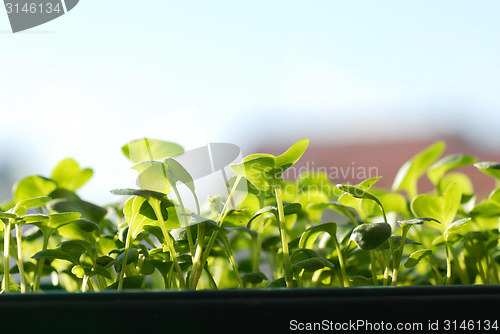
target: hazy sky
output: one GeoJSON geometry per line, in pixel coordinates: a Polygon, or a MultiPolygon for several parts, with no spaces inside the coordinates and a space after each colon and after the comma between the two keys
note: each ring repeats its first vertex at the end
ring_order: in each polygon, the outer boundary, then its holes
{"type": "Polygon", "coordinates": [[[133,186],[135,175],[120,149],[123,144],[143,136],[174,141],[192,149],[207,142],[226,141],[240,145],[245,151],[281,139],[290,144],[303,137],[311,136],[311,144],[340,141],[355,128],[364,129],[371,139],[406,134],[413,128],[418,135],[441,134],[454,127],[476,141],[491,139],[499,141],[500,107],[500,26],[498,1],[362,1],[350,0],[254,1],[82,0],[72,11],[58,19],[25,32],[12,34],[6,12],[0,12],[0,164],[16,167],[9,175],[15,179],[31,174],[49,175],[52,167],[64,157],[73,157],[82,165],[94,168],[95,176],[81,193],[103,203],[113,198],[106,190],[133,186]]]}

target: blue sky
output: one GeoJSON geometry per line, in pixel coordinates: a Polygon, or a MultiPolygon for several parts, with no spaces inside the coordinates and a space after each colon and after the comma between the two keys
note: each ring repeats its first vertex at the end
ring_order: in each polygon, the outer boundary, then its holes
{"type": "Polygon", "coordinates": [[[417,136],[438,136],[458,130],[475,142],[498,141],[500,90],[499,1],[441,1],[179,1],[81,0],[77,7],[61,18],[22,33],[12,34],[6,13],[0,11],[0,99],[1,103],[0,164],[16,167],[9,174],[13,180],[31,174],[47,175],[58,161],[68,156],[95,169],[95,177],[82,191],[83,196],[91,196],[101,203],[111,199],[106,189],[132,186],[135,175],[119,149],[123,144],[143,136],[175,141],[191,149],[207,142],[225,141],[240,145],[245,153],[274,141],[284,141],[286,146],[303,137],[311,137],[311,144],[417,136]],[[352,138],[352,128],[363,130],[366,137],[352,138]]]}

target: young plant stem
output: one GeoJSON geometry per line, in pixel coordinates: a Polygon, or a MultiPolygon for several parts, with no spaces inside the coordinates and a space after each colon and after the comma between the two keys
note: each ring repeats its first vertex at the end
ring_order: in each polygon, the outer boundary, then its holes
{"type": "Polygon", "coordinates": [[[372,250],[370,250],[370,256],[371,264],[372,278],[374,286],[378,286],[378,282],[376,266],[375,252],[372,250]]]}
{"type": "Polygon", "coordinates": [[[337,238],[335,234],[332,239],[333,239],[338,256],[341,272],[340,271],[342,283],[344,287],[349,287],[349,281],[347,277],[345,264],[342,252],[337,238]]]}
{"type": "Polygon", "coordinates": [[[287,287],[293,287],[293,273],[291,267],[289,250],[288,245],[288,238],[286,228],[284,210],[283,206],[282,193],[281,187],[278,185],[274,187],[276,197],[278,209],[279,223],[279,227],[283,252],[283,256],[285,275],[285,281],[287,287]]]}
{"type": "Polygon", "coordinates": [[[450,245],[450,250],[453,256],[453,260],[455,263],[457,272],[458,272],[459,277],[462,284],[469,284],[469,280],[467,275],[466,275],[462,269],[462,267],[460,264],[459,258],[457,253],[452,245],[450,245]]]}
{"type": "MultiPolygon", "coordinates": [[[[202,273],[203,267],[207,260],[218,235],[218,230],[215,230],[212,234],[210,238],[207,246],[204,253],[201,261],[201,265],[195,267],[192,273],[193,276],[191,286],[192,289],[196,289],[197,285],[202,273]]],[[[221,227],[225,217],[227,214],[227,210],[236,189],[238,185],[242,178],[242,176],[237,176],[235,182],[222,210],[217,219],[218,226],[221,227]]],[[[237,273],[237,267],[236,270],[237,273]]]]}
{"type": "MultiPolygon", "coordinates": [[[[128,256],[128,252],[129,250],[132,237],[130,227],[127,232],[126,242],[125,247],[124,255],[122,265],[119,276],[118,281],[118,286],[117,291],[121,291],[123,287],[124,275],[125,270],[126,268],[128,256]]],[[[83,289],[83,285],[82,290],[84,293],[83,289]]]]}
{"type": "Polygon", "coordinates": [[[82,293],[85,293],[87,290],[87,285],[90,290],[95,291],[90,279],[91,278],[87,275],[85,275],[83,276],[82,287],[82,293]]]}
{"type": "Polygon", "coordinates": [[[135,275],[139,275],[142,269],[142,267],[144,263],[145,258],[144,255],[140,255],[137,263],[135,275]]]}
{"type": "Polygon", "coordinates": [[[188,283],[189,288],[193,289],[197,288],[196,287],[192,285],[194,273],[198,271],[198,268],[203,265],[202,261],[203,249],[203,245],[205,238],[205,229],[204,224],[200,223],[197,228],[198,229],[197,234],[197,246],[194,259],[193,260],[193,269],[192,274],[188,283]]]}
{"type": "Polygon", "coordinates": [[[22,224],[20,223],[15,223],[16,234],[17,246],[17,260],[20,277],[20,287],[21,293],[26,293],[26,280],[24,270],[24,266],[22,252],[22,224]]]}
{"type": "MultiPolygon", "coordinates": [[[[34,291],[38,291],[40,288],[41,277],[43,272],[43,269],[44,259],[40,259],[37,261],[36,270],[36,278],[33,289],[34,291]]],[[[46,250],[47,249],[50,236],[52,234],[50,231],[46,231],[43,235],[43,243],[42,250],[46,250]]]]}
{"type": "Polygon", "coordinates": [[[394,266],[393,271],[392,284],[391,285],[395,286],[397,285],[397,281],[399,270],[401,260],[405,244],[406,238],[408,232],[411,227],[411,225],[404,225],[402,228],[402,235],[399,250],[396,255],[396,257],[394,260],[394,266]]]}
{"type": "Polygon", "coordinates": [[[390,259],[390,251],[386,249],[385,251],[384,249],[384,266],[385,268],[384,273],[384,277],[383,286],[387,286],[388,282],[389,272],[389,264],[388,266],[390,259]]]}
{"type": "Polygon", "coordinates": [[[4,292],[9,294],[10,290],[10,249],[11,227],[11,219],[9,219],[7,224],[5,224],[4,231],[4,277],[3,281],[4,287],[4,292]]]}
{"type": "Polygon", "coordinates": [[[231,247],[228,240],[226,236],[222,236],[221,240],[225,248],[231,264],[234,272],[234,274],[241,289],[244,289],[244,285],[241,279],[239,272],[237,268],[237,265],[233,255],[231,247]]]}
{"type": "Polygon", "coordinates": [[[483,282],[483,284],[487,284],[487,280],[482,264],[477,248],[474,242],[472,237],[468,236],[467,239],[471,244],[473,248],[474,253],[477,261],[477,265],[479,270],[479,273],[483,282]]]}
{"type": "Polygon", "coordinates": [[[490,263],[491,261],[491,268],[493,272],[494,277],[496,280],[496,284],[500,283],[500,278],[498,272],[498,267],[496,262],[491,253],[489,255],[490,259],[491,257],[490,263]]]}
{"type": "Polygon", "coordinates": [[[167,229],[161,212],[160,201],[158,200],[151,200],[150,203],[157,217],[166,243],[173,261],[174,265],[179,277],[180,287],[182,288],[186,288],[186,285],[183,273],[178,262],[176,253],[173,242],[171,238],[170,234],[167,229]]]}
{"type": "Polygon", "coordinates": [[[435,273],[437,277],[438,285],[443,285],[443,282],[442,277],[439,271],[439,270],[430,256],[429,255],[428,260],[435,273]]]}
{"type": "Polygon", "coordinates": [[[447,270],[446,281],[446,285],[451,285],[451,273],[452,275],[451,268],[451,263],[449,247],[450,247],[448,243],[447,236],[446,234],[445,236],[445,250],[446,256],[447,270]]]}
{"type": "Polygon", "coordinates": [[[302,283],[303,285],[303,280],[302,280],[304,272],[305,272],[305,271],[304,267],[297,276],[298,281],[297,283],[298,287],[302,288],[303,287],[302,283]]]}
{"type": "MultiPolygon", "coordinates": [[[[389,249],[390,251],[388,257],[386,257],[384,275],[384,281],[383,285],[387,285],[388,283],[388,277],[390,262],[390,258],[392,255],[393,263],[393,268],[395,268],[395,260],[394,247],[391,236],[390,235],[388,239],[389,245],[389,249]]],[[[382,212],[384,221],[387,225],[388,224],[387,217],[384,209],[382,205],[380,203],[379,206],[382,212]]],[[[394,276],[394,272],[393,275],[394,276]]],[[[394,281],[394,277],[393,278],[394,281]]]]}
{"type": "Polygon", "coordinates": [[[205,266],[204,269],[207,274],[210,284],[214,290],[218,290],[217,284],[214,279],[212,274],[210,272],[207,266],[205,266]]]}
{"type": "MultiPolygon", "coordinates": [[[[182,218],[184,226],[182,226],[186,228],[186,232],[189,248],[191,255],[192,258],[194,258],[195,254],[192,235],[185,215],[182,215],[183,218],[182,218]]],[[[174,191],[182,211],[182,214],[185,214],[186,212],[182,199],[179,193],[175,183],[172,183],[171,185],[174,191]]]]}

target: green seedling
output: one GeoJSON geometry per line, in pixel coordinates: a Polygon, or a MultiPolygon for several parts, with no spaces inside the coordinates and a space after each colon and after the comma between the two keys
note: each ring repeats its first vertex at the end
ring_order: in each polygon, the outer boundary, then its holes
{"type": "Polygon", "coordinates": [[[282,190],[281,186],[283,182],[282,176],[284,172],[298,161],[304,153],[309,143],[309,139],[302,139],[293,145],[290,149],[280,156],[274,156],[267,154],[255,154],[245,157],[241,163],[237,165],[231,165],[231,168],[236,175],[245,177],[257,188],[263,191],[268,191],[271,187],[275,193],[278,210],[279,223],[283,252],[285,271],[285,280],[288,287],[293,286],[292,270],[290,264],[287,232],[285,226],[285,217],[282,196],[282,190]]]}
{"type": "Polygon", "coordinates": [[[441,156],[445,149],[446,145],[443,141],[439,141],[414,156],[401,167],[396,176],[392,187],[392,191],[397,191],[402,190],[406,191],[410,199],[415,198],[418,194],[417,186],[419,178],[424,175],[427,169],[441,156]]]}
{"type": "MultiPolygon", "coordinates": [[[[406,244],[406,237],[408,232],[413,225],[420,225],[426,222],[433,221],[439,224],[441,223],[437,220],[432,218],[419,218],[415,219],[399,221],[398,222],[402,229],[401,244],[399,247],[399,250],[397,254],[394,262],[394,266],[392,280],[392,285],[397,285],[397,282],[400,264],[405,244],[406,244]]],[[[398,247],[393,243],[394,247],[398,247]]]]}
{"type": "Polygon", "coordinates": [[[438,285],[442,285],[443,283],[442,277],[437,266],[435,264],[431,257],[432,253],[432,250],[428,249],[423,249],[415,252],[411,254],[404,264],[405,268],[411,268],[415,266],[419,263],[424,260],[428,260],[429,263],[433,269],[436,275],[438,283],[438,285]]]}
{"type": "Polygon", "coordinates": [[[416,155],[401,168],[391,190],[374,187],[380,177],[371,178],[354,185],[333,185],[326,174],[313,171],[301,172],[297,180],[285,179],[283,173],[300,159],[309,144],[307,138],[298,142],[282,155],[252,154],[230,167],[236,175],[226,181],[229,197],[210,196],[205,206],[200,206],[194,181],[226,166],[236,149],[223,161],[214,162],[213,168],[190,169],[192,176],[173,158],[185,152],[179,145],[159,140],[141,139],[123,146],[122,151],[139,173],[140,189],[114,189],[113,194],[129,196],[128,200],[102,206],[87,201],[76,193],[92,176],[93,170],[79,166],[73,159],[64,159],[56,165],[49,178],[37,175],[25,177],[14,186],[11,199],[0,204],[0,236],[4,242],[1,268],[3,293],[42,291],[41,278],[50,274],[52,284],[67,291],[93,291],[135,289],[199,289],[313,287],[445,284],[500,284],[500,256],[498,224],[500,217],[500,189],[496,189],[480,203],[474,191],[473,176],[454,171],[474,163],[478,170],[499,179],[499,163],[478,162],[470,155],[453,154],[440,158],[446,144],[438,142],[416,155]],[[192,210],[186,207],[178,189],[180,182],[188,188],[197,206],[192,210]],[[417,183],[425,173],[435,188],[427,194],[418,193],[417,183]],[[401,234],[397,235],[388,223],[388,219],[399,223],[401,234]]]}

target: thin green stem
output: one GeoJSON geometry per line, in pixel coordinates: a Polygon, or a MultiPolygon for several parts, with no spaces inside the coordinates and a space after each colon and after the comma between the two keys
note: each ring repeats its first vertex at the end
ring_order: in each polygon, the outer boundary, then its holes
{"type": "Polygon", "coordinates": [[[206,267],[205,265],[204,269],[207,274],[209,281],[211,285],[214,290],[218,290],[218,288],[217,284],[214,279],[213,276],[208,269],[207,265],[206,267]]]}
{"type": "Polygon", "coordinates": [[[408,232],[411,227],[411,225],[404,225],[402,229],[402,235],[399,250],[396,255],[396,257],[394,260],[394,266],[393,271],[392,284],[390,285],[396,286],[397,284],[397,280],[402,256],[405,244],[406,238],[408,232]]]}
{"type": "Polygon", "coordinates": [[[26,293],[26,280],[24,270],[24,265],[22,253],[22,223],[15,223],[16,234],[17,248],[17,261],[20,277],[20,285],[21,293],[26,293]]]}
{"type": "Polygon", "coordinates": [[[178,262],[176,253],[173,242],[171,238],[170,234],[167,229],[161,212],[160,201],[158,200],[151,200],[150,203],[157,217],[166,243],[173,261],[176,270],[178,274],[181,288],[186,288],[186,285],[183,273],[178,262]]]}
{"type": "Polygon", "coordinates": [[[474,242],[472,237],[468,236],[467,239],[471,244],[473,248],[474,253],[477,261],[477,265],[479,270],[479,273],[482,279],[483,283],[483,284],[487,284],[487,280],[482,264],[477,248],[474,242]]]}
{"type": "Polygon", "coordinates": [[[384,277],[383,286],[387,286],[388,282],[389,272],[390,251],[386,249],[385,251],[384,249],[384,266],[385,268],[384,273],[384,277]]]}
{"type": "Polygon", "coordinates": [[[429,255],[428,260],[435,273],[437,277],[438,285],[443,285],[443,282],[442,277],[439,271],[439,270],[430,256],[429,255]]]}
{"type": "MultiPolygon", "coordinates": [[[[210,238],[201,261],[201,266],[197,266],[193,272],[193,277],[191,282],[191,288],[195,289],[201,276],[202,271],[204,265],[208,259],[213,246],[217,238],[218,234],[218,230],[215,230],[212,234],[210,238]]],[[[222,226],[224,219],[227,214],[227,210],[238,185],[242,178],[242,176],[237,176],[235,182],[222,210],[217,219],[218,227],[222,226]]]]}
{"type": "Polygon", "coordinates": [[[447,270],[446,281],[446,285],[451,285],[451,273],[452,275],[451,268],[451,261],[450,256],[449,245],[447,240],[447,236],[445,236],[445,250],[446,256],[447,270]]]}
{"type": "Polygon", "coordinates": [[[493,274],[497,284],[500,283],[500,279],[498,271],[498,266],[492,254],[489,254],[490,258],[491,268],[493,272],[493,274]]]}
{"type": "Polygon", "coordinates": [[[335,234],[333,238],[333,239],[338,256],[339,262],[341,269],[341,280],[343,284],[344,287],[349,287],[349,281],[347,277],[346,269],[342,252],[337,238],[335,234]]]}
{"type": "MultiPolygon", "coordinates": [[[[182,215],[183,218],[182,218],[186,232],[189,247],[192,259],[195,255],[194,245],[191,231],[188,225],[187,219],[185,215],[182,215]]],[[[172,183],[171,185],[174,191],[182,211],[182,214],[185,214],[186,212],[182,199],[179,193],[175,183],[172,183]]]]}
{"type": "Polygon", "coordinates": [[[194,282],[193,277],[194,273],[198,272],[199,268],[203,265],[202,261],[203,249],[203,245],[205,237],[205,227],[203,223],[199,224],[198,223],[197,232],[198,236],[197,237],[197,246],[194,259],[193,260],[193,267],[192,274],[190,278],[189,287],[192,289],[196,289],[196,286],[192,286],[193,280],[194,282]]]}
{"type": "Polygon", "coordinates": [[[378,282],[376,266],[375,252],[372,250],[370,250],[370,256],[371,264],[372,278],[374,286],[378,286],[378,282]]]}
{"type": "Polygon", "coordinates": [[[231,264],[233,269],[234,274],[237,280],[239,286],[243,289],[244,285],[241,279],[239,272],[237,268],[236,262],[233,255],[231,247],[227,238],[228,237],[222,236],[221,240],[225,248],[231,264]]]}
{"type": "Polygon", "coordinates": [[[4,287],[4,292],[9,294],[10,290],[10,250],[11,228],[11,219],[9,219],[7,224],[5,224],[4,233],[4,281],[3,279],[4,287]]]}
{"type": "MultiPolygon", "coordinates": [[[[123,261],[118,280],[118,286],[117,291],[121,291],[123,287],[124,278],[124,274],[127,264],[128,256],[128,252],[129,250],[132,237],[131,234],[131,229],[129,228],[127,232],[127,236],[126,241],[124,255],[123,261]]],[[[82,288],[82,292],[83,290],[83,286],[82,288]]]]}
{"type": "MultiPolygon", "coordinates": [[[[37,261],[36,274],[36,279],[33,290],[36,291],[40,290],[40,286],[41,278],[43,271],[43,269],[44,259],[40,259],[37,261]]],[[[46,250],[47,249],[50,236],[52,234],[51,230],[47,230],[43,235],[43,243],[42,250],[46,250]]]]}
{"type": "Polygon", "coordinates": [[[453,256],[453,261],[454,261],[456,266],[456,270],[459,276],[460,280],[462,284],[469,284],[469,280],[468,277],[463,270],[457,253],[452,245],[450,245],[450,250],[453,256]]]}
{"type": "Polygon", "coordinates": [[[302,288],[303,286],[303,275],[305,271],[304,267],[297,276],[298,281],[297,283],[298,287],[302,288]]]}
{"type": "Polygon", "coordinates": [[[281,187],[279,185],[274,187],[277,203],[278,208],[279,226],[280,233],[283,252],[283,256],[285,275],[286,287],[293,287],[293,273],[291,267],[289,250],[288,245],[288,239],[285,222],[285,218],[283,204],[281,187]]]}

